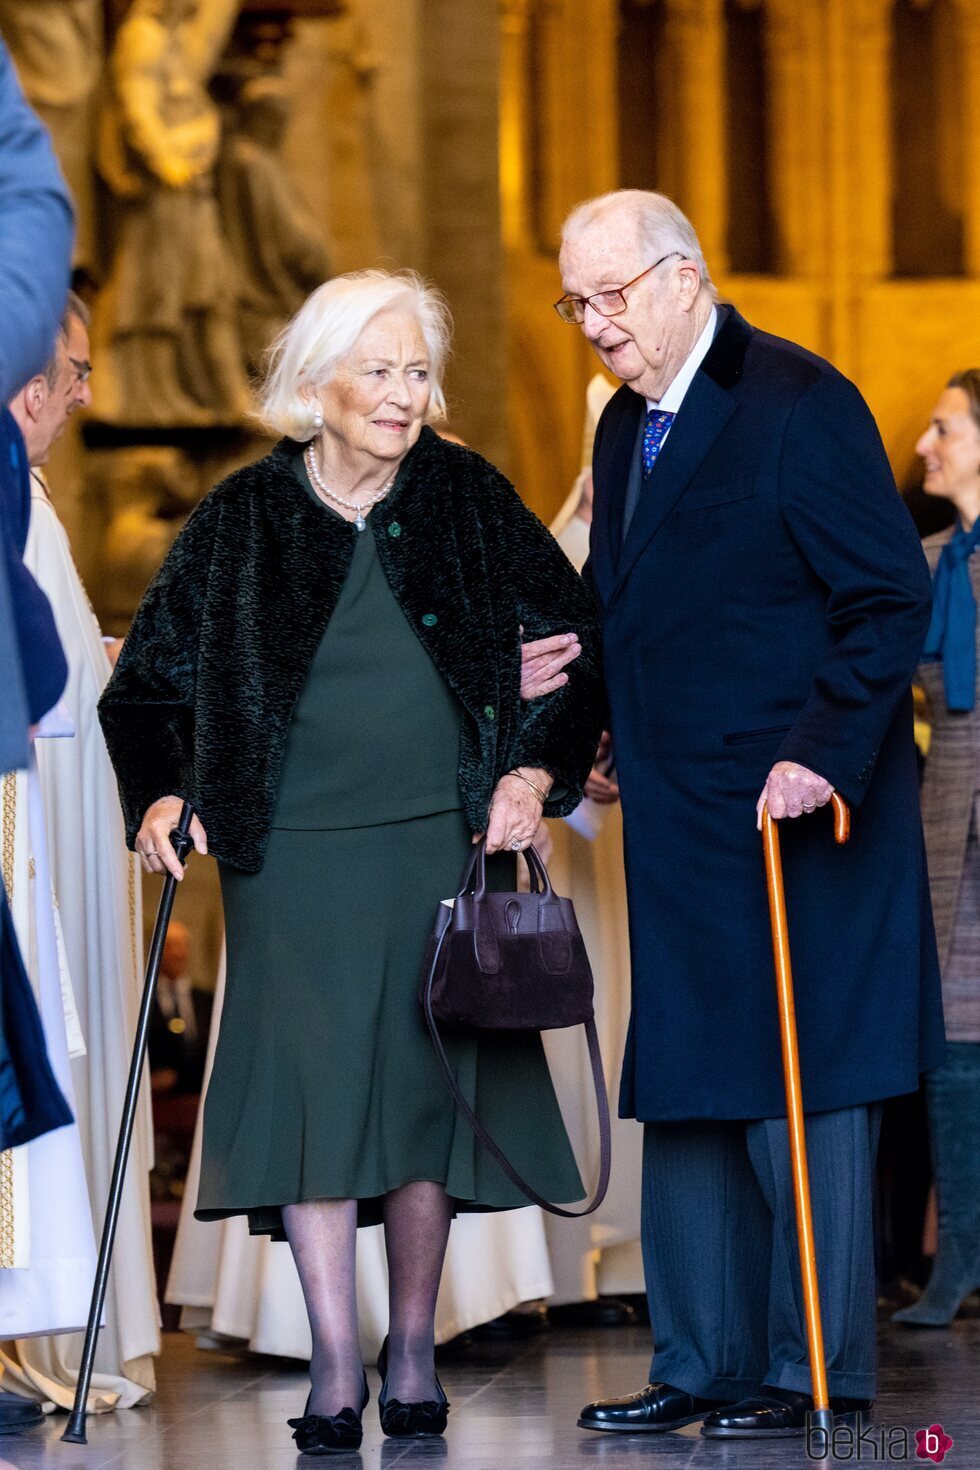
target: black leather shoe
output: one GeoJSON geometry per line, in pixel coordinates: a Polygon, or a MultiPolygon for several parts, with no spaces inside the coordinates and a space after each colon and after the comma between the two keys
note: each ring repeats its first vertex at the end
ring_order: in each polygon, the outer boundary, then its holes
{"type": "Polygon", "coordinates": [[[595,1430],[626,1432],[666,1432],[680,1428],[701,1418],[721,1406],[722,1401],[697,1398],[667,1383],[659,1382],[647,1385],[643,1390],[625,1397],[603,1400],[587,1405],[577,1421],[578,1427],[595,1430]]]}
{"type": "MultiPolygon", "coordinates": [[[[811,1395],[787,1389],[763,1385],[759,1394],[708,1414],[701,1428],[701,1435],[708,1438],[755,1438],[800,1437],[806,1434],[808,1414],[813,1412],[813,1401],[811,1395]]],[[[856,1399],[836,1398],[830,1402],[835,1422],[845,1422],[849,1416],[870,1410],[873,1401],[856,1399]]]]}
{"type": "Polygon", "coordinates": [[[388,1355],[388,1342],[387,1337],[382,1345],[377,1366],[383,1381],[379,1399],[381,1427],[384,1434],[391,1438],[428,1438],[442,1435],[446,1429],[450,1405],[437,1376],[436,1383],[439,1399],[430,1401],[404,1402],[389,1397],[387,1381],[388,1355]]]}
{"type": "Polygon", "coordinates": [[[548,1321],[553,1327],[579,1329],[612,1328],[636,1325],[636,1315],[633,1309],[623,1301],[610,1297],[601,1297],[594,1300],[560,1304],[548,1308],[548,1321]]]}
{"type": "Polygon", "coordinates": [[[289,1427],[293,1429],[293,1437],[300,1452],[309,1455],[324,1455],[354,1451],[360,1447],[363,1435],[362,1416],[370,1395],[365,1375],[362,1399],[359,1412],[345,1406],[337,1415],[325,1416],[309,1413],[309,1397],[303,1417],[287,1420],[289,1427]]]}
{"type": "Polygon", "coordinates": [[[45,1417],[38,1402],[7,1392],[0,1392],[0,1435],[14,1435],[42,1424],[45,1417]]]}

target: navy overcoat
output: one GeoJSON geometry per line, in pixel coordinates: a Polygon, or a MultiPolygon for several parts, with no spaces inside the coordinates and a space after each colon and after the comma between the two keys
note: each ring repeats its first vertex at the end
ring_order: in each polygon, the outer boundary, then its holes
{"type": "Polygon", "coordinates": [[[598,428],[594,460],[595,508],[588,573],[599,598],[612,729],[623,802],[633,975],[633,1009],[624,1065],[620,1112],[643,1120],[755,1118],[785,1113],[772,953],[761,845],[754,808],[770,768],[780,758],[802,763],[828,779],[854,810],[850,846],[835,848],[829,809],[781,825],[806,1109],[821,1112],[915,1090],[920,1072],[941,1062],[944,1051],[939,976],[920,822],[909,688],[928,624],[931,591],[928,570],[911,520],[897,493],[875,424],[857,389],[827,363],[792,344],[753,329],[731,307],[723,307],[717,334],[682,404],[623,541],[623,502],[645,401],[625,386],[611,399],[598,428]]]}

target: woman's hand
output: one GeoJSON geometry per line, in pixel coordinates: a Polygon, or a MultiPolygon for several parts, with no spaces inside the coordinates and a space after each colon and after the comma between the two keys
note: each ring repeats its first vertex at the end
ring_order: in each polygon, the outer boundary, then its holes
{"type": "MultiPolygon", "coordinates": [[[[148,808],[136,837],[135,846],[145,872],[152,873],[170,872],[179,882],[184,877],[184,869],[170,841],[170,835],[178,826],[183,804],[181,797],[168,796],[159,799],[148,808]]],[[[191,821],[190,834],[196,850],[204,856],[208,851],[206,833],[196,814],[191,821]]]]}
{"type": "MultiPolygon", "coordinates": [[[[491,800],[486,838],[488,854],[502,850],[519,851],[531,844],[541,820],[543,804],[528,784],[517,775],[507,774],[498,782],[491,800]]],[[[547,795],[553,783],[553,778],[548,772],[535,768],[520,768],[521,774],[547,795]]]]}

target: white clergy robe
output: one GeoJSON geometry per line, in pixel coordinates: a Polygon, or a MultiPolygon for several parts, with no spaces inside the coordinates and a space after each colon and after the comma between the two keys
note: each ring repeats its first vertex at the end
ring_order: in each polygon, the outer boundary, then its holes
{"type": "MultiPolygon", "coordinates": [[[[69,667],[68,683],[61,704],[75,724],[74,738],[37,742],[53,886],[87,1054],[72,1062],[74,1103],[91,1201],[89,1230],[101,1231],[126,1084],[142,984],[142,921],[137,862],[127,851],[115,779],[98,723],[97,702],[111,670],[99,629],[72,558],[68,540],[38,473],[33,473],[31,527],[24,559],[50,600],[69,667]]],[[[155,1386],[153,1355],[159,1351],[159,1322],[152,1252],[148,1175],[153,1155],[148,1078],[140,1105],[123,1194],[89,1412],[144,1403],[155,1386]]],[[[82,1337],[76,1334],[2,1344],[2,1387],[66,1408],[73,1401],[82,1337]]]]}
{"type": "MultiPolygon", "coordinates": [[[[95,1267],[95,1243],[77,1121],[0,1156],[0,1340],[81,1328],[86,1323],[95,1267]]],[[[36,997],[50,1063],[57,1082],[73,1114],[76,1106],[69,1057],[69,1028],[78,1047],[77,1022],[56,923],[56,910],[49,869],[36,754],[32,749],[29,770],[4,776],[0,785],[0,862],[19,944],[36,997]]],[[[5,1363],[0,1388],[17,1390],[16,1383],[7,1382],[5,1363]]]]}

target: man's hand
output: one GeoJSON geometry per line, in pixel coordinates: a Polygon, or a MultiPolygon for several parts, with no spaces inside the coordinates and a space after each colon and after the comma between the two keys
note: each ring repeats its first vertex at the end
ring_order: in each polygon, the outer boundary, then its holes
{"type": "Polygon", "coordinates": [[[609,776],[611,741],[610,731],[603,731],[593,768],[584,786],[584,796],[600,804],[615,804],[619,799],[619,788],[617,782],[609,776]]]}
{"type": "Polygon", "coordinates": [[[830,802],[834,789],[825,779],[802,765],[787,761],[780,761],[772,769],[757,803],[757,828],[761,831],[763,806],[768,804],[769,814],[776,820],[808,814],[830,802]]]}
{"type": "Polygon", "coordinates": [[[543,639],[524,643],[522,647],[521,700],[529,700],[549,693],[565,684],[569,677],[561,670],[582,652],[576,633],[570,632],[543,639]]]}

